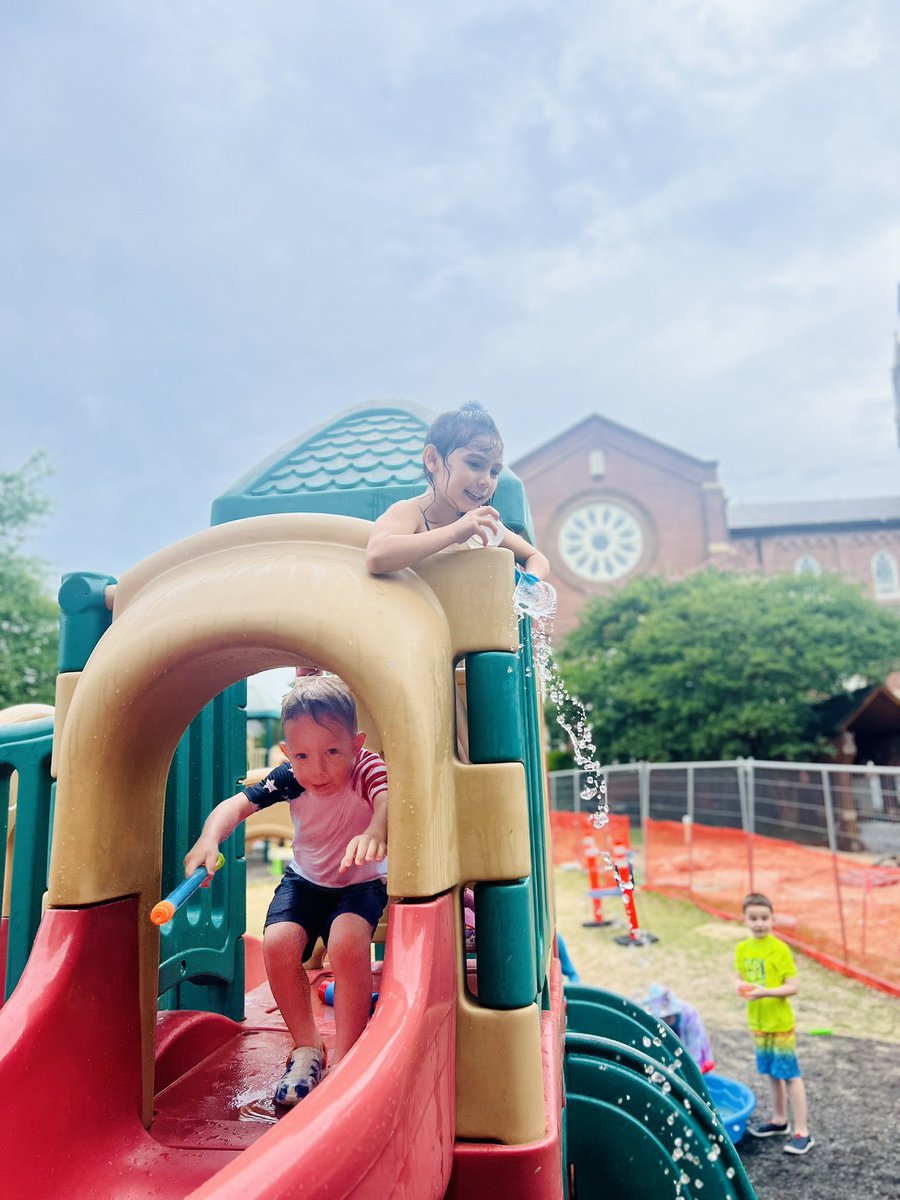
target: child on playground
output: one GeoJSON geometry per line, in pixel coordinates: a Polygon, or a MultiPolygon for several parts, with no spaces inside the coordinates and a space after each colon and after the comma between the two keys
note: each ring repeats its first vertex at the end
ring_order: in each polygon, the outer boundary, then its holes
{"type": "Polygon", "coordinates": [[[213,874],[220,843],[242,822],[259,809],[281,801],[289,802],[294,828],[293,855],[269,905],[264,931],[264,962],[273,995],[291,1035],[294,1048],[273,1097],[277,1104],[291,1106],[303,1099],[324,1076],[325,1054],[312,1012],[310,990],[302,966],[320,936],[326,944],[335,978],[334,1000],[336,1035],[330,1066],[336,1065],[365,1030],[371,1006],[370,938],[386,905],[387,778],[384,760],[363,748],[365,734],[359,731],[354,697],[343,682],[333,677],[299,678],[282,703],[283,751],[288,761],[276,767],[264,780],[219,803],[206,820],[200,836],[183,861],[188,876],[201,865],[213,874]]]}
{"type": "Polygon", "coordinates": [[[816,1144],[809,1132],[806,1094],[797,1059],[793,1011],[788,997],[797,993],[796,967],[789,947],[773,935],[773,904],[762,893],[750,893],[743,900],[744,923],[751,935],[735,948],[736,992],[748,1001],[748,1022],[754,1039],[758,1072],[769,1077],[773,1111],[772,1120],[746,1130],[751,1136],[762,1138],[782,1136],[791,1138],[783,1148],[787,1154],[804,1155],[816,1144]],[[788,1101],[793,1115],[793,1135],[788,1126],[788,1101]]]}
{"type": "Polygon", "coordinates": [[[394,503],[375,523],[368,542],[366,562],[371,574],[384,574],[411,566],[438,552],[495,544],[511,550],[524,571],[542,580],[550,570],[548,560],[524,538],[501,525],[499,513],[490,505],[503,467],[503,443],[493,419],[479,404],[469,403],[455,410],[442,413],[429,428],[423,452],[423,469],[427,484],[423,494],[394,503]]]}

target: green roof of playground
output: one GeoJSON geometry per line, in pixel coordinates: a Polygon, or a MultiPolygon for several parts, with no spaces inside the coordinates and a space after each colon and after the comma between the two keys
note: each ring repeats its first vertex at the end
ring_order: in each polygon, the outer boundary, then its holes
{"type": "MultiPolygon", "coordinates": [[[[352,516],[374,520],[394,502],[414,495],[424,487],[421,457],[425,434],[436,414],[416,405],[374,401],[346,410],[300,435],[246,473],[212,503],[211,524],[216,525],[247,517],[288,512],[325,513],[352,516]]],[[[504,468],[494,501],[506,525],[533,538],[532,520],[521,481],[510,471],[504,468]]]]}

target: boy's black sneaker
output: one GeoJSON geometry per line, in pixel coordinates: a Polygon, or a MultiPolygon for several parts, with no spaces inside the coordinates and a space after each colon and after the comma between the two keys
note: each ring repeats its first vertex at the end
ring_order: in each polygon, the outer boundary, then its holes
{"type": "MultiPolygon", "coordinates": [[[[766,1138],[776,1136],[788,1136],[790,1132],[788,1123],[780,1124],[772,1122],[767,1122],[755,1127],[748,1127],[746,1132],[756,1138],[766,1138]]],[[[798,1151],[802,1153],[806,1151],[798,1151]]]]}
{"type": "Polygon", "coordinates": [[[806,1154],[815,1144],[815,1139],[811,1136],[800,1136],[795,1134],[787,1144],[783,1148],[783,1152],[795,1155],[801,1155],[806,1154]]]}

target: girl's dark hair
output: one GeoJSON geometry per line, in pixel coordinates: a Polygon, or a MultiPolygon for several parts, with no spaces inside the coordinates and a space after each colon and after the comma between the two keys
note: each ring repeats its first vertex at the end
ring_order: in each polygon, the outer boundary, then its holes
{"type": "MultiPolygon", "coordinates": [[[[425,445],[434,445],[445,464],[449,454],[456,449],[467,446],[478,437],[486,437],[492,442],[491,448],[502,454],[503,442],[494,420],[478,402],[468,402],[457,409],[445,412],[439,415],[428,430],[425,439],[425,445]]],[[[424,468],[425,474],[430,482],[431,477],[428,469],[424,468]]]]}

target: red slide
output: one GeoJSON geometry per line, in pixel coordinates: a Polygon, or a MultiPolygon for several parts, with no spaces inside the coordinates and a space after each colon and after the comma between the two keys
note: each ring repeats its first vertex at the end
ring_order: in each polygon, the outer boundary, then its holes
{"type": "Polygon", "coordinates": [[[257,998],[241,1025],[211,1014],[173,1014],[162,1023],[153,1124],[147,1131],[140,1121],[141,1065],[136,899],[130,898],[88,908],[51,910],[45,914],[27,967],[13,996],[0,1012],[0,1170],[3,1200],[89,1200],[143,1200],[191,1197],[206,1200],[270,1200],[303,1196],[304,1200],[400,1196],[415,1200],[444,1196],[453,1162],[456,959],[451,896],[429,902],[393,905],[375,1015],[354,1050],[307,1099],[273,1126],[239,1120],[241,1107],[271,1088],[287,1052],[284,1029],[257,998]]]}

